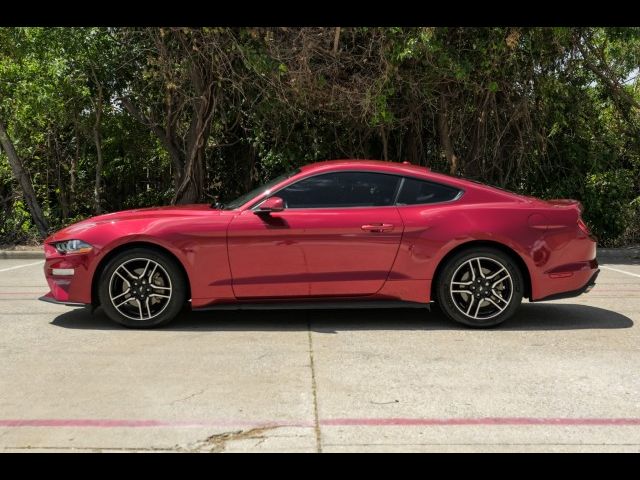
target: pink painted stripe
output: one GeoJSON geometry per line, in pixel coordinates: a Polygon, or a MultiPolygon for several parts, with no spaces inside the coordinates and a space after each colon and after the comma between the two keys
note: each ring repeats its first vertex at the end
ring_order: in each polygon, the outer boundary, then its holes
{"type": "Polygon", "coordinates": [[[630,289],[611,289],[599,288],[595,288],[590,292],[640,292],[640,288],[630,289]]]}
{"type": "Polygon", "coordinates": [[[275,421],[270,422],[250,421],[239,420],[235,421],[207,421],[195,420],[191,421],[139,420],[115,419],[0,419],[0,427],[37,427],[60,428],[68,427],[85,428],[143,428],[158,427],[181,428],[236,427],[283,427],[287,426],[300,427],[313,427],[313,422],[297,422],[275,421]]]}
{"type": "Polygon", "coordinates": [[[482,425],[486,426],[499,425],[547,425],[580,426],[600,425],[605,426],[633,426],[640,425],[640,418],[542,418],[520,417],[487,417],[483,418],[339,418],[322,420],[320,424],[330,426],[449,426],[482,425]]]}
{"type": "Polygon", "coordinates": [[[43,295],[43,292],[35,292],[26,291],[22,292],[0,292],[0,295],[43,295]]]}
{"type": "MultiPolygon", "coordinates": [[[[547,426],[640,426],[640,418],[547,418],[525,417],[492,417],[470,418],[404,418],[337,418],[320,420],[320,425],[325,426],[472,426],[476,425],[483,426],[534,426],[538,425],[547,426]]],[[[152,428],[156,427],[173,428],[239,427],[305,427],[312,428],[315,424],[311,421],[302,422],[225,420],[217,421],[187,420],[181,421],[159,420],[96,419],[0,419],[0,427],[20,428],[18,427],[77,428],[152,428]]]]}

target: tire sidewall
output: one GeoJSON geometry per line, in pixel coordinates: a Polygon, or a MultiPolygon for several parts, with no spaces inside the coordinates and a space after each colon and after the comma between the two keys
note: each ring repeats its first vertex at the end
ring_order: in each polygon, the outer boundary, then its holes
{"type": "Polygon", "coordinates": [[[150,328],[166,324],[175,318],[185,305],[187,293],[186,282],[184,275],[174,259],[165,254],[151,249],[141,248],[134,248],[118,254],[110,260],[102,270],[99,280],[98,292],[100,303],[108,317],[115,322],[130,328],[150,328]],[[122,315],[112,304],[109,293],[109,282],[114,272],[122,263],[137,258],[146,258],[159,263],[166,271],[170,278],[172,287],[172,296],[167,306],[158,316],[148,320],[133,320],[122,315]]]}
{"type": "Polygon", "coordinates": [[[524,294],[524,283],[522,274],[519,267],[510,256],[496,249],[486,248],[463,251],[451,258],[444,267],[438,279],[437,292],[437,301],[441,309],[450,319],[468,326],[479,328],[489,328],[499,325],[511,317],[516,311],[520,305],[524,294]],[[455,305],[449,291],[449,287],[455,272],[463,263],[475,257],[486,257],[500,262],[507,270],[511,276],[513,284],[513,293],[508,307],[502,312],[496,316],[486,320],[475,320],[463,314],[455,305]]]}

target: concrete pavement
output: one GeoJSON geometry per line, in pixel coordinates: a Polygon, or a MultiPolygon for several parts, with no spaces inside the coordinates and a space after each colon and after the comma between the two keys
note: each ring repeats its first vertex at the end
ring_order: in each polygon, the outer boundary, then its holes
{"type": "Polygon", "coordinates": [[[37,302],[36,298],[47,291],[40,261],[32,259],[0,260],[0,451],[311,451],[640,451],[640,261],[631,257],[612,258],[604,265],[596,287],[588,294],[576,298],[537,304],[524,303],[515,319],[493,330],[470,330],[448,322],[440,313],[419,310],[263,311],[189,313],[163,330],[130,331],[110,322],[103,313],[37,302]]]}

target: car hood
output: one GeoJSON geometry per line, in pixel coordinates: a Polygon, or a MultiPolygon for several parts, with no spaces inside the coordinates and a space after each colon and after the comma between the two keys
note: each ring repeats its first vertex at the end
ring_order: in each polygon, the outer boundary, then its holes
{"type": "Polygon", "coordinates": [[[119,211],[89,218],[86,221],[100,222],[136,218],[152,218],[171,216],[183,216],[202,215],[203,212],[214,213],[219,213],[219,210],[213,210],[209,204],[192,204],[188,205],[183,205],[143,208],[119,211]]]}
{"type": "Polygon", "coordinates": [[[68,239],[98,225],[110,223],[115,223],[127,220],[152,220],[160,218],[173,217],[185,217],[209,215],[220,215],[220,210],[212,209],[209,204],[191,204],[184,205],[144,208],[126,210],[95,216],[73,224],[60,230],[45,240],[47,243],[53,241],[68,239]]]}

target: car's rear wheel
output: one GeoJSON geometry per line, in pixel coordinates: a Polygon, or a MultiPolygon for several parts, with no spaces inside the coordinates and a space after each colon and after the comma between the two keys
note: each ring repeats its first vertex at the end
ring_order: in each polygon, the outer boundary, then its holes
{"type": "Polygon", "coordinates": [[[524,281],[519,267],[511,257],[498,249],[484,247],[482,248],[462,251],[446,262],[437,281],[436,299],[443,312],[452,320],[473,327],[491,327],[502,323],[513,315],[521,303],[524,290],[524,281]]]}
{"type": "Polygon", "coordinates": [[[166,324],[175,318],[184,306],[187,294],[186,280],[175,260],[162,252],[143,248],[135,248],[122,252],[111,259],[102,272],[98,291],[100,302],[109,318],[125,326],[135,328],[150,328],[166,324]]]}

